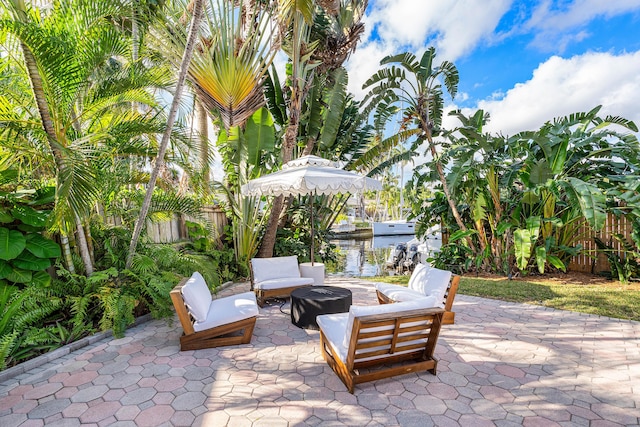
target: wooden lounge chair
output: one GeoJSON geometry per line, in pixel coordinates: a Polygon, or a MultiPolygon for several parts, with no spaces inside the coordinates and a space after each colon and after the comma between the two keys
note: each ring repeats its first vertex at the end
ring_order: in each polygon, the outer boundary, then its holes
{"type": "Polygon", "coordinates": [[[251,284],[257,298],[258,305],[263,308],[266,298],[285,297],[289,297],[292,291],[301,287],[311,286],[315,283],[313,277],[301,277],[297,256],[285,256],[283,257],[259,258],[251,258],[251,284]]]}
{"type": "Polygon", "coordinates": [[[222,298],[213,299],[201,273],[196,272],[189,278],[185,278],[170,292],[171,298],[184,332],[180,339],[180,346],[182,351],[232,345],[246,344],[250,342],[258,313],[257,301],[253,292],[247,292],[222,298]]]}
{"type": "Polygon", "coordinates": [[[379,303],[384,304],[415,300],[419,298],[430,298],[432,302],[432,307],[442,307],[445,311],[442,322],[444,324],[454,324],[455,318],[455,312],[452,311],[452,307],[459,284],[460,276],[454,275],[449,271],[439,269],[430,267],[423,264],[418,264],[414,270],[410,279],[407,287],[393,284],[377,283],[375,286],[379,303]]]}
{"type": "Polygon", "coordinates": [[[426,307],[423,301],[410,301],[401,303],[372,306],[352,306],[349,313],[329,314],[317,316],[317,321],[320,328],[321,350],[324,358],[345,385],[352,394],[356,384],[413,372],[428,371],[435,375],[438,362],[433,356],[441,325],[444,309],[426,307]]]}

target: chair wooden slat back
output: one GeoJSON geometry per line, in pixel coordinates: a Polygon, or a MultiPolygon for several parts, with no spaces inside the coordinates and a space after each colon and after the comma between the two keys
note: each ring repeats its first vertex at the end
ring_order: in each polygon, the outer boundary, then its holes
{"type": "Polygon", "coordinates": [[[407,311],[395,313],[367,315],[354,318],[353,328],[345,363],[337,356],[321,330],[321,346],[324,358],[352,393],[356,384],[407,373],[427,370],[435,375],[437,363],[433,356],[441,325],[444,309],[433,308],[407,311]]]}

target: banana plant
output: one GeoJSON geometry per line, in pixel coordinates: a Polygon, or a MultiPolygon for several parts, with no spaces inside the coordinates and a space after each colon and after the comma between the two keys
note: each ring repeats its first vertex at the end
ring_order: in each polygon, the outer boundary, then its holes
{"type": "Polygon", "coordinates": [[[235,255],[238,262],[246,262],[255,255],[259,244],[259,237],[266,219],[260,209],[261,198],[243,196],[240,192],[240,186],[248,180],[259,176],[268,170],[269,166],[273,164],[273,159],[276,142],[275,129],[272,116],[267,108],[263,107],[254,113],[248,120],[244,129],[237,126],[231,127],[229,131],[221,130],[218,137],[217,144],[222,155],[227,178],[227,182],[215,185],[218,193],[227,203],[228,213],[233,219],[232,223],[235,255]]]}
{"type": "MultiPolygon", "coordinates": [[[[446,179],[445,163],[438,148],[438,141],[433,137],[439,134],[443,117],[444,101],[444,93],[442,89],[442,81],[451,99],[456,96],[459,80],[458,70],[452,62],[445,61],[438,65],[434,65],[436,54],[435,48],[431,47],[424,51],[420,57],[410,52],[406,52],[385,57],[379,64],[383,67],[363,84],[363,88],[370,88],[363,102],[370,107],[365,107],[365,111],[373,111],[377,105],[400,105],[403,112],[401,130],[416,127],[421,130],[413,147],[414,151],[425,142],[432,160],[431,163],[437,174],[453,216],[459,229],[465,231],[467,227],[459,211],[446,179]]],[[[475,251],[475,244],[469,236],[466,243],[475,251]]]]}

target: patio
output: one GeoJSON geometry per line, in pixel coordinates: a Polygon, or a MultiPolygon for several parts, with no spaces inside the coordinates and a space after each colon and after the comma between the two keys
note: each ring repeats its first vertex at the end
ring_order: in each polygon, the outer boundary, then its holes
{"type": "MultiPolygon", "coordinates": [[[[352,396],[324,361],[319,350],[319,332],[297,329],[276,304],[261,308],[251,345],[184,352],[178,351],[179,322],[150,321],[131,328],[123,339],[107,338],[0,382],[0,426],[73,426],[82,424],[105,426],[292,426],[296,425],[405,426],[561,425],[600,426],[638,425],[640,421],[640,323],[458,295],[455,302],[456,324],[443,326],[436,350],[438,374],[411,374],[360,385],[352,396]]],[[[377,304],[372,282],[348,278],[327,278],[326,284],[351,288],[354,304],[377,304]]],[[[237,284],[220,292],[224,295],[248,290],[249,284],[237,284]]]]}

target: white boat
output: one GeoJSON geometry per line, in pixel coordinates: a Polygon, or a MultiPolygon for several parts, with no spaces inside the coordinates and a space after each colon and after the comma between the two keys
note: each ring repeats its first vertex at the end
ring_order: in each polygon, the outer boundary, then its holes
{"type": "Polygon", "coordinates": [[[405,220],[393,220],[395,221],[373,222],[372,225],[372,232],[374,236],[379,235],[408,235],[415,234],[415,230],[416,222],[409,222],[405,220]]]}

